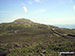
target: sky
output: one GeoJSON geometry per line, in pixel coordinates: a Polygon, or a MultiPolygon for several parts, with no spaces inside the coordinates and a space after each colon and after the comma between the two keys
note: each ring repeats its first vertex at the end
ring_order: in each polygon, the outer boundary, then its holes
{"type": "Polygon", "coordinates": [[[0,23],[12,22],[13,21],[19,18],[24,18],[29,19],[35,22],[46,24],[75,24],[75,0],[0,0],[0,23]]]}

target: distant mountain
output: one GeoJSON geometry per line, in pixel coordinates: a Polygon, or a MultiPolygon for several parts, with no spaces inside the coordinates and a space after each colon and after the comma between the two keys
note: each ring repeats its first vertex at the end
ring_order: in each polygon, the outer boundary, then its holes
{"type": "Polygon", "coordinates": [[[59,55],[58,52],[62,52],[63,50],[63,52],[68,51],[75,51],[75,31],[74,29],[60,28],[55,26],[42,24],[38,23],[36,23],[28,19],[21,18],[14,21],[15,22],[8,23],[4,23],[0,24],[0,56],[57,56],[59,55]]]}

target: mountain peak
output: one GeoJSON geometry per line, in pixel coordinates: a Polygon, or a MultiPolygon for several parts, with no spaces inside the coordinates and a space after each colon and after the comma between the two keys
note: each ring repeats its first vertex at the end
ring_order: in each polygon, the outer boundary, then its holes
{"type": "Polygon", "coordinates": [[[29,24],[33,23],[31,20],[23,18],[20,18],[14,21],[16,23],[20,23],[29,24]]]}

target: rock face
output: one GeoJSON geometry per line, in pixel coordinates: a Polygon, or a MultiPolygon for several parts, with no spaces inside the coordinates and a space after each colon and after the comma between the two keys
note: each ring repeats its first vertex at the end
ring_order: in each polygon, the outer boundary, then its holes
{"type": "Polygon", "coordinates": [[[32,24],[34,23],[30,20],[22,18],[15,20],[14,23],[21,23],[28,24],[32,24]]]}

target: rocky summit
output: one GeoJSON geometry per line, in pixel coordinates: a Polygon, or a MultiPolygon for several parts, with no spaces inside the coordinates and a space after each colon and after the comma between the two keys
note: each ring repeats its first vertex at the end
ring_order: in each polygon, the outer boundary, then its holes
{"type": "Polygon", "coordinates": [[[14,23],[21,23],[28,24],[32,24],[33,22],[32,21],[28,19],[21,18],[16,20],[15,19],[14,23]]]}

